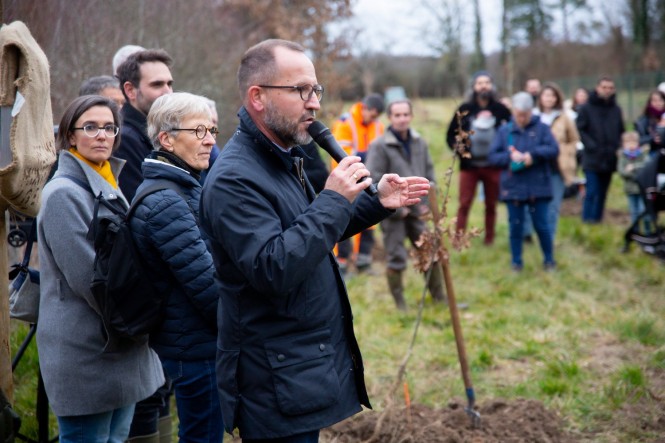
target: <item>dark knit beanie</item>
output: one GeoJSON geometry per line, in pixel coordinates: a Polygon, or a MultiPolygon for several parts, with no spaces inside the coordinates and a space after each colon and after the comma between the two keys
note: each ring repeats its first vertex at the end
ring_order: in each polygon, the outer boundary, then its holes
{"type": "Polygon", "coordinates": [[[484,70],[478,70],[480,71],[476,71],[472,76],[472,80],[471,81],[472,85],[475,84],[476,80],[480,77],[484,76],[489,77],[492,82],[493,80],[491,75],[488,71],[484,70]]]}

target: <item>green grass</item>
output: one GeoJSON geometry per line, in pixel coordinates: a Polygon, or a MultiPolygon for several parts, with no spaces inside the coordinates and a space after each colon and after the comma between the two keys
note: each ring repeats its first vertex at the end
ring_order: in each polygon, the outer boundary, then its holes
{"type": "MultiPolygon", "coordinates": [[[[495,398],[532,398],[561,413],[567,427],[591,441],[658,441],[659,437],[624,418],[624,408],[644,407],[653,414],[657,404],[647,393],[665,397],[665,265],[633,247],[627,254],[620,253],[625,225],[616,222],[615,217],[600,225],[583,225],[577,216],[562,216],[554,250],[559,266],[554,274],[541,271],[541,254],[538,245],[525,245],[523,273],[511,273],[506,208],[500,204],[495,245],[486,248],[477,237],[468,250],[451,252],[450,267],[457,300],[469,303],[469,310],[459,311],[474,389],[479,404],[495,398]]],[[[379,275],[359,275],[347,281],[354,313],[355,329],[365,361],[367,382],[373,406],[381,410],[412,336],[424,278],[409,267],[405,277],[408,313],[398,313],[390,296],[380,262],[374,265],[379,275]]],[[[407,372],[412,401],[435,407],[444,407],[454,398],[466,401],[448,308],[434,304],[426,297],[423,318],[407,372]]],[[[413,126],[429,141],[439,183],[443,185],[445,172],[452,164],[452,155],[445,143],[445,131],[457,100],[415,101],[413,126]]],[[[34,430],[34,419],[29,415],[34,409],[36,352],[33,345],[15,376],[17,410],[22,414],[28,435],[34,430]]],[[[614,176],[607,204],[609,212],[628,212],[620,178],[614,176]]],[[[455,166],[448,208],[449,216],[456,214],[458,170],[455,166]]],[[[476,200],[471,212],[470,226],[483,228],[483,205],[476,200]]],[[[14,350],[26,329],[15,323],[11,343],[14,350]]]]}
{"type": "MultiPolygon", "coordinates": [[[[473,239],[471,248],[460,252],[451,251],[450,267],[457,300],[469,303],[471,309],[461,312],[461,320],[472,379],[478,402],[498,397],[509,398],[526,397],[539,400],[560,413],[571,430],[592,435],[590,441],[658,441],[647,430],[641,435],[616,412],[623,406],[629,407],[638,399],[644,403],[647,389],[661,389],[654,394],[661,397],[665,375],[665,268],[662,263],[643,253],[634,245],[627,254],[620,253],[625,228],[617,215],[628,211],[620,177],[614,176],[607,203],[608,216],[604,224],[591,226],[582,224],[577,216],[565,216],[561,218],[555,245],[559,267],[553,274],[541,271],[542,257],[538,245],[524,246],[525,270],[520,274],[511,273],[506,210],[501,204],[499,209],[496,244],[486,248],[480,239],[473,239]]],[[[410,309],[405,315],[396,311],[382,276],[358,276],[349,280],[348,285],[354,309],[356,330],[366,360],[368,384],[375,407],[380,408],[407,348],[414,326],[417,304],[423,288],[421,277],[409,268],[407,299],[410,309]]],[[[428,297],[414,352],[408,367],[412,401],[434,406],[445,406],[451,398],[464,399],[464,390],[448,310],[444,307],[433,305],[428,297]]],[[[438,183],[442,186],[445,172],[453,161],[445,143],[445,132],[455,101],[415,102],[414,127],[428,139],[437,170],[438,183]]],[[[456,212],[458,171],[455,166],[447,213],[453,217],[456,212]]],[[[483,204],[475,200],[469,226],[483,227],[483,204]]]]}

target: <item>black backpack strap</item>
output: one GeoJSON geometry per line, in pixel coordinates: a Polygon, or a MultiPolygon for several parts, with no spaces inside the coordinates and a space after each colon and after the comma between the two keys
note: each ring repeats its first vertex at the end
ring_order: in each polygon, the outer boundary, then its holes
{"type": "Polygon", "coordinates": [[[129,219],[133,214],[138,206],[144,198],[151,194],[162,190],[169,189],[175,192],[183,199],[190,209],[193,214],[195,212],[189,203],[188,198],[175,183],[170,180],[164,179],[157,179],[151,184],[147,186],[138,193],[135,196],[127,212],[126,218],[129,219]]]}

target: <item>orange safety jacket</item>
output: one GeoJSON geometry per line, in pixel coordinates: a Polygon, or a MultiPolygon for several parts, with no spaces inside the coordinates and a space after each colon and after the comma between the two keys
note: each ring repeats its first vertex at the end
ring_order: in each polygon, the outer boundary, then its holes
{"type": "Polygon", "coordinates": [[[361,112],[363,108],[363,104],[359,101],[351,107],[350,112],[342,115],[334,124],[332,130],[333,136],[348,155],[356,155],[366,152],[369,145],[373,140],[384,133],[384,126],[381,122],[377,120],[366,125],[363,124],[363,120],[361,112]]]}
{"type": "MultiPolygon", "coordinates": [[[[384,133],[384,125],[378,119],[366,125],[363,122],[362,112],[363,106],[362,102],[358,102],[351,106],[349,113],[345,113],[333,124],[332,134],[343,150],[349,155],[366,154],[369,144],[384,133]]],[[[354,256],[358,253],[360,242],[360,234],[356,234],[352,239],[354,256]]],[[[336,160],[331,160],[331,166],[333,170],[337,165],[336,160]]],[[[367,229],[374,230],[375,225],[367,229]]],[[[334,251],[337,256],[337,245],[334,251]]]]}

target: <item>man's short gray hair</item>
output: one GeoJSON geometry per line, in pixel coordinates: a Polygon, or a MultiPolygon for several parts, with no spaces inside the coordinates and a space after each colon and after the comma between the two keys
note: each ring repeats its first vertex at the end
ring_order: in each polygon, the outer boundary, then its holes
{"type": "Polygon", "coordinates": [[[79,92],[79,96],[88,95],[100,95],[103,90],[107,88],[111,88],[120,89],[120,87],[118,79],[107,75],[91,77],[85,80],[80,87],[79,92]]]}
{"type": "Polygon", "coordinates": [[[532,110],[534,106],[534,102],[532,97],[529,93],[525,92],[519,92],[512,96],[512,106],[513,110],[520,111],[528,111],[532,110]]]}
{"type": "Polygon", "coordinates": [[[205,97],[200,96],[184,92],[177,92],[175,93],[167,94],[157,98],[151,107],[147,117],[147,132],[153,146],[153,149],[158,150],[162,148],[159,138],[159,133],[163,131],[171,132],[175,128],[180,128],[182,121],[189,117],[198,116],[202,116],[211,117],[211,112],[205,97]]]}

